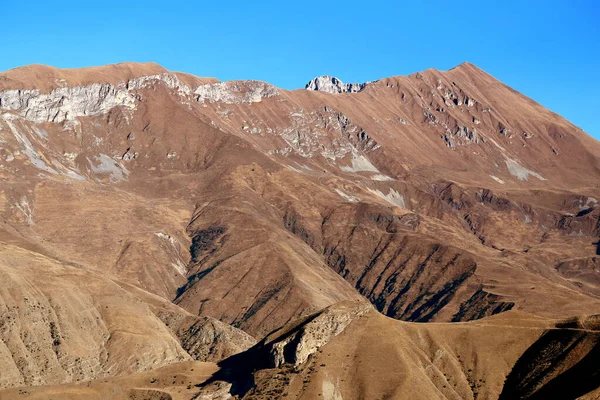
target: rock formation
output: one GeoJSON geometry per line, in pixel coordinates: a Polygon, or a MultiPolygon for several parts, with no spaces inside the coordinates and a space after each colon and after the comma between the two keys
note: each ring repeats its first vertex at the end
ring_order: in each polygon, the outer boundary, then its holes
{"type": "Polygon", "coordinates": [[[368,83],[353,83],[345,84],[337,78],[332,76],[320,76],[313,79],[306,84],[305,89],[310,90],[319,91],[329,93],[352,93],[359,92],[365,88],[368,83]]]}

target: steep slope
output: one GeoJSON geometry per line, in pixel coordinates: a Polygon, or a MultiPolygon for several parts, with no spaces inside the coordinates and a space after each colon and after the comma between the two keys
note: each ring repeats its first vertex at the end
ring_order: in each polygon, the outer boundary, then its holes
{"type": "Polygon", "coordinates": [[[580,398],[589,394],[592,398],[600,392],[600,369],[598,368],[600,335],[599,326],[600,317],[596,316],[574,319],[558,325],[559,329],[547,331],[521,356],[509,375],[500,397],[502,399],[518,398],[529,399],[553,399],[580,398]]]}
{"type": "Polygon", "coordinates": [[[205,399],[225,399],[233,397],[247,399],[315,398],[332,399],[403,399],[407,398],[424,399],[561,398],[592,398],[599,391],[596,317],[583,318],[577,321],[558,322],[513,311],[467,323],[440,323],[420,324],[398,321],[382,316],[369,305],[346,302],[293,322],[267,336],[253,348],[223,361],[219,365],[178,363],[145,373],[88,384],[8,390],[0,393],[6,399],[25,399],[48,398],[62,393],[69,398],[97,398],[110,389],[114,398],[126,398],[134,393],[142,398],[205,399]]]}
{"type": "MultiPolygon", "coordinates": [[[[222,176],[235,175],[239,165],[258,161],[267,166],[272,163],[259,152],[238,148],[245,143],[238,138],[218,131],[181,103],[180,92],[169,91],[169,78],[147,78],[154,86],[141,91],[150,99],[135,106],[141,118],[126,115],[130,110],[125,106],[109,104],[108,115],[101,106],[93,120],[77,119],[65,109],[65,101],[56,106],[63,125],[74,126],[82,138],[64,136],[53,124],[45,125],[47,138],[21,136],[20,130],[31,133],[27,118],[6,117],[5,126],[14,136],[14,151],[18,153],[25,147],[32,157],[22,161],[16,157],[9,172],[17,173],[21,168],[32,170],[29,181],[15,180],[7,188],[10,198],[34,208],[23,213],[20,206],[11,206],[7,212],[27,237],[38,237],[48,251],[63,259],[113,274],[118,277],[170,300],[177,297],[177,288],[191,289],[198,274],[190,260],[190,239],[185,232],[195,206],[211,200],[209,196],[222,197],[237,196],[237,182],[231,178],[224,182],[222,190],[212,191],[204,189],[220,181],[222,176]],[[31,141],[59,159],[65,165],[42,160],[31,141]],[[117,159],[109,157],[121,145],[128,146],[117,159]],[[35,170],[40,164],[50,176],[40,177],[35,170]],[[138,158],[136,149],[149,148],[149,152],[138,158]],[[167,116],[172,116],[177,123],[172,124],[167,116]]],[[[259,279],[254,296],[259,296],[258,307],[272,307],[273,302],[261,301],[261,297],[288,287],[293,301],[280,304],[285,308],[277,319],[253,329],[246,327],[251,334],[261,334],[277,327],[308,308],[313,311],[340,300],[360,298],[351,287],[311,254],[297,256],[294,247],[306,252],[304,244],[291,237],[292,248],[277,258],[283,264],[274,266],[281,273],[270,283],[259,279]],[[319,274],[311,272],[286,271],[301,258],[319,267],[319,274]],[[305,279],[316,287],[306,288],[305,279]],[[326,290],[318,290],[319,285],[325,285],[326,290]]],[[[80,112],[88,116],[91,105],[109,101],[109,97],[83,98],[80,112]]],[[[247,321],[253,313],[225,318],[215,309],[209,313],[231,322],[247,321]]],[[[237,306],[252,307],[251,293],[244,291],[243,299],[232,297],[237,306]]],[[[251,210],[240,224],[256,225],[262,217],[251,210]]],[[[248,252],[263,258],[264,251],[253,236],[248,252]]],[[[135,89],[121,89],[105,84],[118,97],[133,99],[124,93],[135,89]]],[[[277,238],[262,238],[266,247],[281,246],[277,238]]],[[[257,327],[265,316],[258,313],[250,323],[257,327]]],[[[129,87],[136,88],[147,80],[138,77],[129,87]]],[[[188,309],[197,312],[199,305],[197,296],[188,309]]],[[[34,113],[53,114],[44,107],[34,113]]],[[[263,275],[257,272],[248,276],[251,280],[263,275]]],[[[228,253],[235,255],[243,249],[233,248],[228,253]]],[[[236,260],[232,259],[221,266],[220,271],[236,260]]],[[[209,285],[214,291],[219,285],[209,285]]],[[[226,306],[228,312],[236,310],[226,306]]]]}
{"type": "Polygon", "coordinates": [[[34,385],[85,380],[149,369],[190,358],[170,332],[148,306],[114,282],[97,275],[64,265],[49,258],[8,245],[0,253],[0,263],[2,292],[1,347],[3,371],[1,376],[2,386],[34,385]]]}
{"type": "MultiPolygon", "coordinates": [[[[308,90],[286,91],[259,81],[222,82],[167,71],[156,64],[125,64],[76,71],[33,65],[0,74],[0,235],[7,261],[2,267],[19,286],[36,288],[27,297],[42,304],[63,286],[73,289],[62,327],[76,337],[84,325],[96,339],[81,352],[91,366],[87,372],[72,372],[54,352],[50,318],[38,316],[40,328],[27,335],[44,356],[33,361],[19,353],[21,334],[10,331],[2,340],[6,362],[15,367],[3,385],[59,383],[134,372],[192,357],[213,361],[241,351],[287,323],[343,301],[370,303],[387,316],[408,321],[468,321],[514,309],[553,319],[600,312],[600,290],[596,276],[600,219],[600,144],[579,129],[468,63],[446,72],[434,70],[362,84],[345,85],[332,78],[316,79],[308,90]],[[120,314],[109,323],[78,324],[77,314],[104,293],[120,314]],[[122,357],[106,360],[97,357],[108,333],[127,330],[130,322],[143,331],[123,338],[122,357]],[[45,293],[44,281],[56,281],[55,292],[45,293]],[[134,346],[147,352],[133,355],[134,346]]],[[[1,301],[18,309],[28,309],[6,292],[1,301]]],[[[18,312],[14,324],[31,326],[28,313],[18,312]]]]}
{"type": "Polygon", "coordinates": [[[234,328],[206,318],[200,320],[161,298],[131,286],[119,283],[79,266],[67,265],[49,257],[5,243],[0,252],[0,286],[2,315],[0,319],[0,359],[3,366],[0,381],[2,387],[34,385],[81,381],[142,371],[185,360],[217,361],[247,349],[255,343],[254,339],[234,328]]]}
{"type": "MultiPolygon", "coordinates": [[[[328,309],[303,321],[297,322],[269,336],[254,348],[221,363],[222,370],[204,385],[208,387],[219,379],[232,384],[231,390],[245,399],[289,398],[357,399],[361,398],[470,399],[504,398],[575,398],[599,389],[596,351],[593,347],[599,337],[595,326],[587,324],[576,331],[570,326],[512,311],[475,322],[455,324],[440,323],[418,324],[394,321],[364,307],[345,303],[328,309]],[[523,378],[516,377],[525,362],[532,362],[541,368],[551,364],[555,375],[544,372],[539,375],[530,368],[524,369],[531,375],[551,383],[535,381],[541,388],[536,394],[540,397],[528,397],[514,391],[513,386],[523,378]],[[532,353],[545,358],[543,362],[531,359],[532,353]],[[577,380],[562,386],[558,381],[566,382],[575,376],[577,380]],[[555,341],[565,343],[558,351],[555,341]],[[566,338],[578,343],[577,347],[567,342],[566,338]]],[[[525,385],[531,387],[530,378],[525,385]]]]}
{"type": "MultiPolygon", "coordinates": [[[[423,73],[366,84],[359,93],[334,94],[306,91],[285,92],[260,82],[207,83],[167,72],[154,65],[137,66],[128,64],[102,70],[64,71],[36,67],[7,73],[13,86],[30,76],[55,77],[45,93],[4,91],[2,107],[17,113],[5,114],[5,130],[13,135],[22,152],[23,161],[49,174],[109,183],[133,195],[135,203],[178,201],[176,212],[182,216],[174,226],[153,214],[154,232],[162,236],[124,234],[123,226],[138,227],[137,219],[116,225],[112,237],[122,235],[123,247],[97,242],[103,250],[77,254],[77,262],[112,264],[120,276],[198,312],[198,298],[222,296],[193,289],[198,277],[221,279],[206,270],[223,259],[207,259],[191,264],[183,221],[201,212],[230,221],[234,211],[242,223],[270,233],[282,225],[309,245],[330,266],[387,313],[405,319],[459,319],[471,315],[483,315],[524,303],[530,289],[514,289],[514,276],[532,271],[537,289],[557,304],[551,308],[563,315],[573,312],[564,303],[564,291],[595,292],[594,282],[576,280],[563,289],[565,275],[559,266],[567,260],[593,257],[597,249],[591,244],[598,233],[597,188],[582,186],[597,177],[597,145],[562,119],[510,90],[468,63],[446,73],[430,70],[423,73]],[[465,264],[445,276],[425,278],[431,297],[411,302],[395,284],[394,262],[404,270],[404,259],[421,265],[437,247],[455,246],[442,265],[426,269],[442,272],[454,253],[465,264]],[[372,232],[372,226],[352,231],[347,243],[336,243],[340,226],[368,222],[346,220],[346,215],[362,215],[366,203],[384,205],[376,213],[382,222],[394,218],[399,209],[416,215],[404,218],[400,232],[388,232],[370,243],[359,234],[372,232]],[[171,242],[174,248],[155,253],[159,237],[171,242]],[[62,87],[57,83],[89,85],[94,75],[99,75],[95,90],[88,86],[62,87]],[[155,252],[149,267],[139,271],[147,252],[155,252]],[[342,203],[352,212],[331,213],[332,205],[342,203]],[[415,236],[416,249],[406,251],[407,234],[415,236]],[[486,292],[481,285],[494,280],[495,293],[486,292]],[[573,161],[591,157],[585,171],[573,161]],[[534,116],[545,124],[525,126],[534,116]],[[27,121],[46,121],[44,128],[33,126],[27,121]],[[161,266],[170,264],[178,271],[171,274],[161,266]],[[71,132],[75,141],[56,131],[71,132]],[[523,137],[511,134],[528,128],[523,137]],[[44,162],[40,146],[49,153],[44,162]],[[112,247],[111,255],[97,258],[112,247]],[[267,219],[274,224],[260,229],[267,219]],[[512,235],[498,235],[508,229],[512,235]],[[158,230],[169,225],[168,233],[158,230]]],[[[261,335],[296,315],[293,310],[272,313],[271,305],[263,312],[281,317],[259,332],[260,314],[250,323],[246,313],[224,316],[216,309],[211,314],[261,335]]],[[[315,302],[313,310],[343,299],[332,292],[353,296],[349,289],[321,289],[320,299],[300,290],[295,308],[315,302]]],[[[227,254],[238,254],[246,248],[260,257],[266,253],[260,246],[279,246],[280,238],[267,240],[252,233],[245,248],[232,247],[227,254]]],[[[289,280],[285,267],[274,281],[255,290],[261,308],[268,303],[269,293],[282,291],[277,282],[289,280]]],[[[43,221],[34,228],[57,249],[72,240],[44,227],[43,221]]],[[[187,230],[189,236],[218,227],[213,219],[198,218],[187,230]]],[[[402,286],[421,278],[418,267],[403,273],[402,286]]],[[[50,227],[56,227],[56,218],[40,209],[50,227]]],[[[18,193],[8,193],[15,203],[30,200],[18,193]]],[[[111,205],[107,212],[124,214],[133,208],[124,204],[123,213],[111,205]]],[[[245,310],[257,308],[252,302],[242,305],[245,310]]],[[[278,257],[261,264],[279,264],[278,257]]],[[[223,272],[234,258],[219,267],[223,272]]],[[[312,256],[311,264],[322,264],[312,256]]]]}

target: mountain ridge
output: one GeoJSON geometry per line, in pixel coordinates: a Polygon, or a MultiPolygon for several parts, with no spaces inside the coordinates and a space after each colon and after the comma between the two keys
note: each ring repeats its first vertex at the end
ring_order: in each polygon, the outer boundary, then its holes
{"type": "MultiPolygon", "coordinates": [[[[78,68],[59,68],[41,64],[31,64],[14,68],[0,73],[0,90],[11,90],[40,89],[44,94],[61,86],[56,82],[64,80],[68,86],[83,86],[95,83],[105,83],[114,85],[137,78],[163,74],[171,74],[177,77],[190,86],[212,83],[243,82],[254,80],[238,79],[223,81],[210,77],[201,77],[185,72],[170,71],[156,62],[122,62],[113,64],[78,68]],[[54,83],[40,83],[53,77],[54,83]],[[101,76],[100,81],[90,76],[101,76]]],[[[316,77],[307,83],[305,88],[320,78],[334,79],[341,83],[341,87],[356,87],[349,93],[355,93],[363,90],[369,84],[375,83],[386,80],[412,77],[425,73],[446,74],[454,71],[464,73],[482,75],[493,80],[526,99],[533,102],[542,109],[546,109],[543,105],[505,84],[484,70],[470,62],[465,61],[445,71],[432,68],[406,75],[396,75],[362,83],[353,83],[345,84],[335,76],[325,75],[316,77]]],[[[292,91],[301,89],[290,89],[276,88],[282,91],[292,91]]],[[[265,81],[257,81],[268,85],[274,86],[265,81]]],[[[559,114],[550,111],[558,117],[562,118],[559,114]]],[[[579,131],[586,132],[574,125],[579,131]]],[[[590,134],[586,134],[594,139],[590,134]]]]}

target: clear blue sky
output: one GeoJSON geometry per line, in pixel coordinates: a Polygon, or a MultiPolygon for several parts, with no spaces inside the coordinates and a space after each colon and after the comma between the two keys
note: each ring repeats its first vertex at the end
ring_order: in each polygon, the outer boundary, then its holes
{"type": "Polygon", "coordinates": [[[79,67],[127,61],[155,61],[169,69],[227,80],[232,79],[260,79],[284,88],[300,88],[315,75],[330,74],[348,82],[371,80],[392,75],[404,75],[429,68],[448,69],[464,61],[472,62],[508,84],[570,120],[598,139],[600,135],[599,95],[600,91],[600,0],[527,0],[477,1],[473,0],[377,1],[199,1],[107,0],[94,2],[66,0],[46,1],[0,0],[0,16],[2,35],[0,43],[0,71],[35,62],[60,67],[79,67]]]}

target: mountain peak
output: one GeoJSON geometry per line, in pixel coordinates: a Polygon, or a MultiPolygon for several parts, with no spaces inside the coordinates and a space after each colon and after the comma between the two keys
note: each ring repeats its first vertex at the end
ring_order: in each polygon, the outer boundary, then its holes
{"type": "Polygon", "coordinates": [[[342,93],[353,93],[361,91],[366,87],[367,83],[353,83],[345,84],[339,79],[333,76],[324,75],[316,77],[310,81],[306,84],[305,89],[309,90],[320,91],[324,92],[337,94],[342,93]]]}
{"type": "Polygon", "coordinates": [[[465,61],[461,63],[450,69],[450,70],[454,70],[456,69],[460,70],[483,71],[483,70],[471,62],[465,61]]]}

